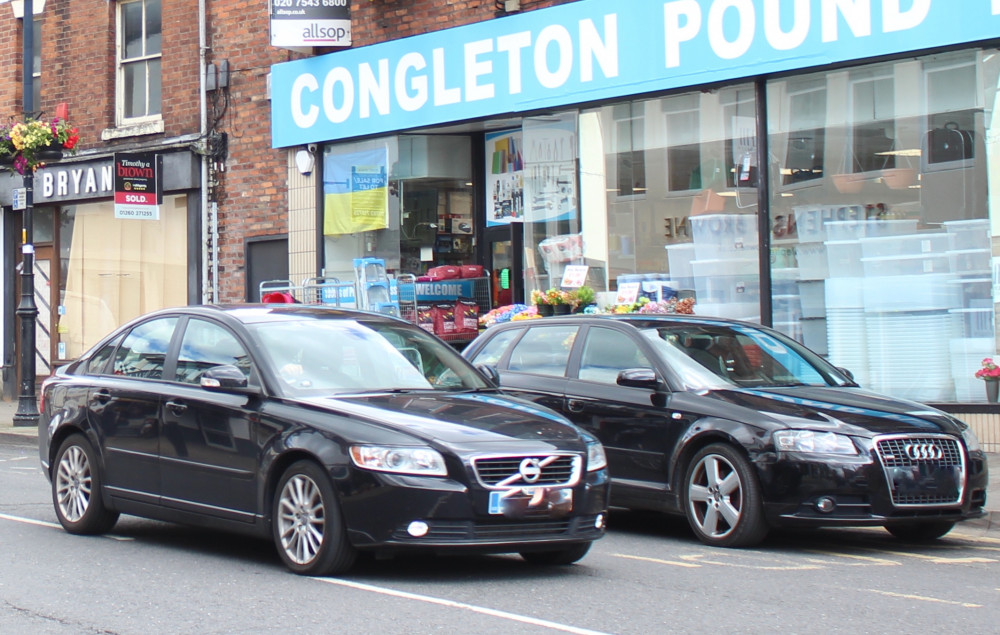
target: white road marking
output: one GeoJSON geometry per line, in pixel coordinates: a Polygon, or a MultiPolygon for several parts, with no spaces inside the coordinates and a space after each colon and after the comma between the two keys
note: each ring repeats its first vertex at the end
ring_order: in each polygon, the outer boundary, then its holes
{"type": "Polygon", "coordinates": [[[54,523],[27,518],[8,515],[6,514],[0,513],[0,519],[23,523],[33,525],[51,528],[62,529],[61,525],[54,523]]]}
{"type": "Polygon", "coordinates": [[[394,597],[428,603],[453,608],[470,611],[499,618],[554,630],[583,635],[606,635],[605,633],[550,621],[450,600],[418,594],[336,578],[314,578],[326,583],[394,597]]]}

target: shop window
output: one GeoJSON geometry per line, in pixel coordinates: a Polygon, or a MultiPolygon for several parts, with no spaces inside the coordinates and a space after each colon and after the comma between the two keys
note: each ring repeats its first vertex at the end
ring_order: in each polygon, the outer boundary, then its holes
{"type": "Polygon", "coordinates": [[[845,172],[852,173],[872,172],[878,170],[894,168],[896,162],[895,129],[894,82],[891,76],[861,77],[852,81],[852,121],[850,149],[850,157],[845,172]]]}
{"type": "Polygon", "coordinates": [[[822,178],[824,174],[825,133],[827,90],[825,82],[811,81],[790,83],[788,97],[788,107],[787,140],[777,151],[783,149],[785,153],[781,169],[781,183],[785,185],[815,181],[822,178]]]}
{"type": "Polygon", "coordinates": [[[669,191],[701,190],[723,175],[724,166],[714,164],[702,165],[700,99],[699,94],[687,94],[669,98],[663,100],[663,109],[665,113],[667,136],[667,178],[669,191]]]}
{"type": "Polygon", "coordinates": [[[634,103],[615,105],[613,111],[615,122],[615,137],[614,141],[616,153],[617,192],[620,197],[646,193],[646,186],[644,140],[645,129],[643,117],[634,115],[634,103]]]}
{"type": "Polygon", "coordinates": [[[118,32],[117,55],[118,77],[117,93],[118,103],[118,125],[137,123],[154,118],[158,118],[161,112],[161,0],[133,0],[118,3],[118,32]]]}
{"type": "Polygon", "coordinates": [[[153,310],[187,304],[187,200],[185,196],[165,196],[158,220],[116,219],[111,201],[61,207],[59,238],[61,262],[60,303],[62,309],[58,325],[59,344],[66,352],[59,355],[69,360],[80,355],[114,328],[133,318],[153,310]]]}

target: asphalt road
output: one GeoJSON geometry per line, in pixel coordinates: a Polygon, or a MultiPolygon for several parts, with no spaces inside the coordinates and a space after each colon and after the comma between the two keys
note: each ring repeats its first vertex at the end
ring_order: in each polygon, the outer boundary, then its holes
{"type": "Polygon", "coordinates": [[[366,560],[341,578],[304,578],[286,572],[270,543],[125,516],[108,537],[77,537],[60,530],[51,507],[48,482],[38,468],[35,446],[28,444],[0,444],[0,631],[6,634],[291,633],[638,633],[765,632],[818,633],[890,631],[996,633],[1000,624],[1000,534],[962,525],[934,545],[904,544],[878,529],[775,533],[760,548],[744,550],[712,549],[696,541],[683,521],[654,514],[613,512],[609,532],[578,565],[558,568],[533,567],[513,556],[458,558],[408,557],[385,561],[366,560]]]}

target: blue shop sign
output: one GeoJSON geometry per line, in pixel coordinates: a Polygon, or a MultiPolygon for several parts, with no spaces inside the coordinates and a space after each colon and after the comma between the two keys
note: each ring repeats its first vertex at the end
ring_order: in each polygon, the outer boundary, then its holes
{"type": "Polygon", "coordinates": [[[347,138],[435,124],[602,100],[898,53],[996,38],[1000,31],[1000,0],[764,0],[629,0],[625,2],[581,1],[374,45],[272,65],[272,146],[280,147],[347,138]]]}

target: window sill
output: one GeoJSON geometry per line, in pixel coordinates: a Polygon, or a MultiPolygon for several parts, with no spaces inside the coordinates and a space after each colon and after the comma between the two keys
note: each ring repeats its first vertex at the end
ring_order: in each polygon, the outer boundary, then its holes
{"type": "Polygon", "coordinates": [[[119,127],[106,129],[101,132],[101,137],[102,141],[114,139],[164,133],[164,124],[162,119],[158,120],[124,125],[119,127]]]}

